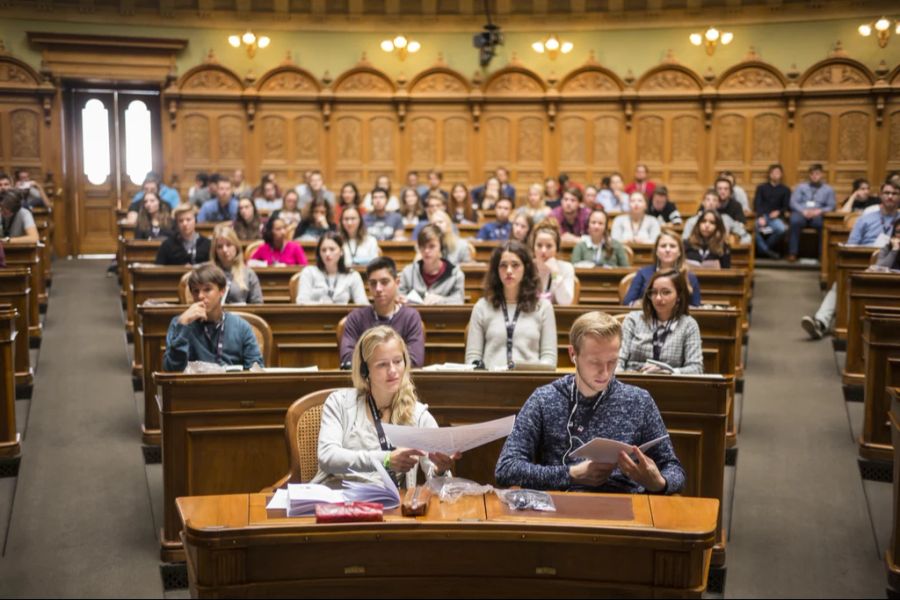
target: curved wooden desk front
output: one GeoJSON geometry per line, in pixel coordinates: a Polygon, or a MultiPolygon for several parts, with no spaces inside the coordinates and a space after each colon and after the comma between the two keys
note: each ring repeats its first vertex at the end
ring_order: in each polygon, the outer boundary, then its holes
{"type": "Polygon", "coordinates": [[[389,510],[383,523],[316,525],[313,517],[285,518],[284,511],[267,511],[265,494],[186,497],[177,499],[192,597],[583,597],[588,596],[699,597],[705,588],[716,531],[718,503],[716,499],[638,495],[555,493],[557,513],[512,513],[493,495],[467,497],[455,504],[443,504],[433,498],[426,517],[408,518],[389,510]]]}

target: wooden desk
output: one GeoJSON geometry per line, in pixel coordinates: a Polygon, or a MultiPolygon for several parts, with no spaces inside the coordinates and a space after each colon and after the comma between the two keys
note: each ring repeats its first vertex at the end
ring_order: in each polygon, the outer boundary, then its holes
{"type": "Polygon", "coordinates": [[[30,363],[29,320],[30,316],[31,276],[30,270],[25,268],[6,268],[0,270],[0,303],[10,305],[15,311],[15,331],[14,352],[15,380],[16,386],[23,388],[23,395],[29,397],[33,379],[33,373],[30,363]]]}
{"type": "Polygon", "coordinates": [[[856,271],[847,274],[846,299],[848,316],[846,324],[846,362],[842,375],[843,383],[847,386],[855,386],[861,388],[864,384],[863,337],[863,319],[869,306],[888,307],[900,307],[900,274],[876,272],[856,271]]]}
{"type": "MultiPolygon", "coordinates": [[[[893,448],[893,519],[890,544],[885,552],[885,564],[888,583],[887,588],[889,597],[894,598],[900,596],[900,546],[900,388],[896,383],[895,386],[887,389],[891,404],[891,408],[889,416],[891,436],[893,448]]],[[[896,362],[900,366],[900,361],[896,362]]]]}
{"type": "Polygon", "coordinates": [[[39,344],[42,333],[42,327],[40,321],[40,308],[39,295],[43,292],[46,304],[46,288],[40,265],[40,244],[9,243],[3,247],[6,258],[7,266],[24,268],[29,270],[29,285],[31,292],[28,299],[28,306],[29,318],[28,323],[30,339],[39,344]]]}
{"type": "MultiPolygon", "coordinates": [[[[290,403],[312,391],[349,386],[348,372],[325,372],[313,373],[240,373],[221,375],[156,374],[161,414],[164,493],[164,527],[160,535],[163,561],[183,560],[174,501],[177,497],[258,491],[280,479],[289,470],[284,438],[284,418],[290,403]]],[[[621,380],[648,390],[653,395],[687,476],[684,495],[722,499],[724,477],[726,405],[732,378],[648,375],[632,374],[619,376],[621,380]]],[[[413,377],[417,390],[441,426],[479,422],[516,413],[535,389],[563,375],[555,373],[441,373],[416,371],[413,377]]],[[[457,464],[456,474],[479,481],[491,483],[502,440],[466,453],[457,464]]],[[[712,563],[720,566],[725,560],[725,542],[721,527],[712,563]]]]}
{"type": "Polygon", "coordinates": [[[835,282],[835,270],[836,248],[833,253],[832,244],[845,243],[849,236],[849,230],[844,224],[847,213],[834,211],[823,213],[823,222],[820,253],[820,281],[825,289],[835,282]]]}
{"type": "Polygon", "coordinates": [[[0,304],[0,459],[10,459],[20,456],[20,439],[17,432],[15,407],[16,397],[15,364],[16,311],[10,304],[0,304]]]}
{"type": "Polygon", "coordinates": [[[313,517],[287,518],[265,508],[266,495],[250,494],[179,498],[177,505],[184,532],[191,597],[419,598],[424,596],[485,597],[580,597],[619,596],[699,598],[706,586],[718,504],[716,500],[697,498],[568,493],[554,495],[557,513],[517,514],[501,505],[494,494],[467,498],[456,504],[442,504],[434,499],[424,517],[403,517],[387,512],[384,522],[317,526],[313,517]]]}
{"type": "MultiPolygon", "coordinates": [[[[861,436],[859,440],[859,456],[865,460],[891,462],[894,456],[889,420],[891,405],[886,389],[888,373],[889,359],[900,359],[900,308],[893,309],[874,307],[868,310],[863,320],[863,335],[865,356],[864,421],[861,436]]],[[[892,381],[890,385],[898,385],[892,381]]]]}
{"type": "Polygon", "coordinates": [[[838,244],[837,249],[836,270],[837,294],[834,334],[837,339],[848,340],[849,304],[849,297],[848,290],[850,273],[864,271],[869,267],[872,254],[877,248],[866,246],[851,246],[843,244],[838,244]]]}

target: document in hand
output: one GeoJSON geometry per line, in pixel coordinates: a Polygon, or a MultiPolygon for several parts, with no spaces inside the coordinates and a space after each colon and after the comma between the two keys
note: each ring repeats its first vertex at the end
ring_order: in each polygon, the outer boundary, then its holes
{"type": "MultiPolygon", "coordinates": [[[[584,458],[599,463],[610,464],[614,464],[618,462],[618,456],[620,451],[624,451],[629,454],[632,446],[621,442],[604,438],[596,438],[581,446],[572,452],[571,456],[579,458],[584,458]]],[[[667,434],[638,446],[641,452],[645,452],[655,446],[663,440],[669,437],[667,434]]]]}
{"type": "Polygon", "coordinates": [[[402,448],[411,448],[426,452],[439,452],[449,455],[459,452],[464,452],[483,445],[495,440],[508,436],[512,429],[515,419],[515,414],[510,416],[486,422],[463,426],[434,428],[421,428],[409,426],[383,425],[386,436],[395,447],[402,448]]]}

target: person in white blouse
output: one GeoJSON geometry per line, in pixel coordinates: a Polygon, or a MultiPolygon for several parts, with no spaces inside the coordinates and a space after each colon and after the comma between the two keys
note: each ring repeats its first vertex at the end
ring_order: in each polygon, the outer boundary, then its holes
{"type": "Polygon", "coordinates": [[[414,448],[394,448],[383,433],[383,423],[434,428],[438,425],[426,406],[419,401],[410,376],[411,363],[407,348],[401,336],[388,326],[379,326],[368,330],[361,336],[353,352],[352,363],[352,388],[336,390],[329,395],[322,408],[317,453],[319,470],[311,482],[338,487],[345,478],[373,482],[381,481],[374,463],[381,463],[396,480],[408,487],[415,487],[417,466],[422,466],[427,477],[447,472],[461,455],[450,456],[437,452],[427,454],[414,448]]]}
{"type": "Polygon", "coordinates": [[[629,200],[629,213],[620,215],[613,220],[612,235],[613,239],[621,243],[633,242],[647,244],[655,243],[661,231],[660,225],[657,219],[646,214],[647,210],[647,200],[641,192],[633,192],[629,200]]]}
{"type": "Polygon", "coordinates": [[[569,262],[557,259],[557,255],[561,241],[559,226],[554,219],[547,219],[535,225],[531,233],[530,242],[539,278],[539,296],[548,299],[552,304],[563,305],[571,305],[574,301],[575,274],[573,265],[569,262]]]}
{"type": "Polygon", "coordinates": [[[308,266],[301,271],[298,295],[296,300],[297,304],[352,304],[369,305],[363,283],[359,273],[348,268],[343,258],[343,240],[340,235],[334,232],[326,232],[320,239],[316,248],[316,266],[308,266]]]}
{"type": "Polygon", "coordinates": [[[366,265],[380,254],[378,242],[375,237],[368,233],[359,208],[353,205],[349,205],[344,208],[341,215],[339,229],[344,240],[343,251],[345,264],[349,267],[356,265],[366,265]]]}

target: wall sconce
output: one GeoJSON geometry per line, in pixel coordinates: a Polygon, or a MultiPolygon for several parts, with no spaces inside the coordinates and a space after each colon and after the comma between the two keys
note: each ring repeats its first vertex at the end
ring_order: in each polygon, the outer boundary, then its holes
{"type": "Polygon", "coordinates": [[[714,54],[717,44],[727,45],[733,41],[734,36],[732,32],[721,32],[713,27],[709,27],[703,34],[699,33],[692,33],[689,38],[691,43],[696,46],[705,45],[707,54],[711,56],[714,54]]]}
{"type": "Polygon", "coordinates": [[[409,39],[401,34],[392,39],[383,40],[380,45],[381,49],[388,53],[395,52],[401,61],[405,60],[408,54],[417,52],[421,49],[421,45],[418,41],[409,39]]]}
{"type": "Polygon", "coordinates": [[[240,48],[242,44],[246,46],[248,57],[252,59],[255,55],[257,49],[264,49],[269,45],[271,40],[268,36],[257,36],[249,30],[241,36],[235,35],[229,36],[228,40],[230,45],[235,48],[240,48]]]}
{"type": "Polygon", "coordinates": [[[555,34],[552,34],[544,40],[535,42],[532,45],[533,50],[540,54],[546,53],[551,60],[555,60],[559,54],[567,54],[571,52],[574,47],[573,43],[566,41],[561,42],[555,34]]]}
{"type": "Polygon", "coordinates": [[[877,41],[880,48],[885,48],[889,41],[893,29],[896,34],[900,35],[900,21],[891,22],[891,20],[885,17],[882,17],[871,23],[863,24],[858,27],[858,32],[864,37],[869,37],[874,31],[877,41]]]}

